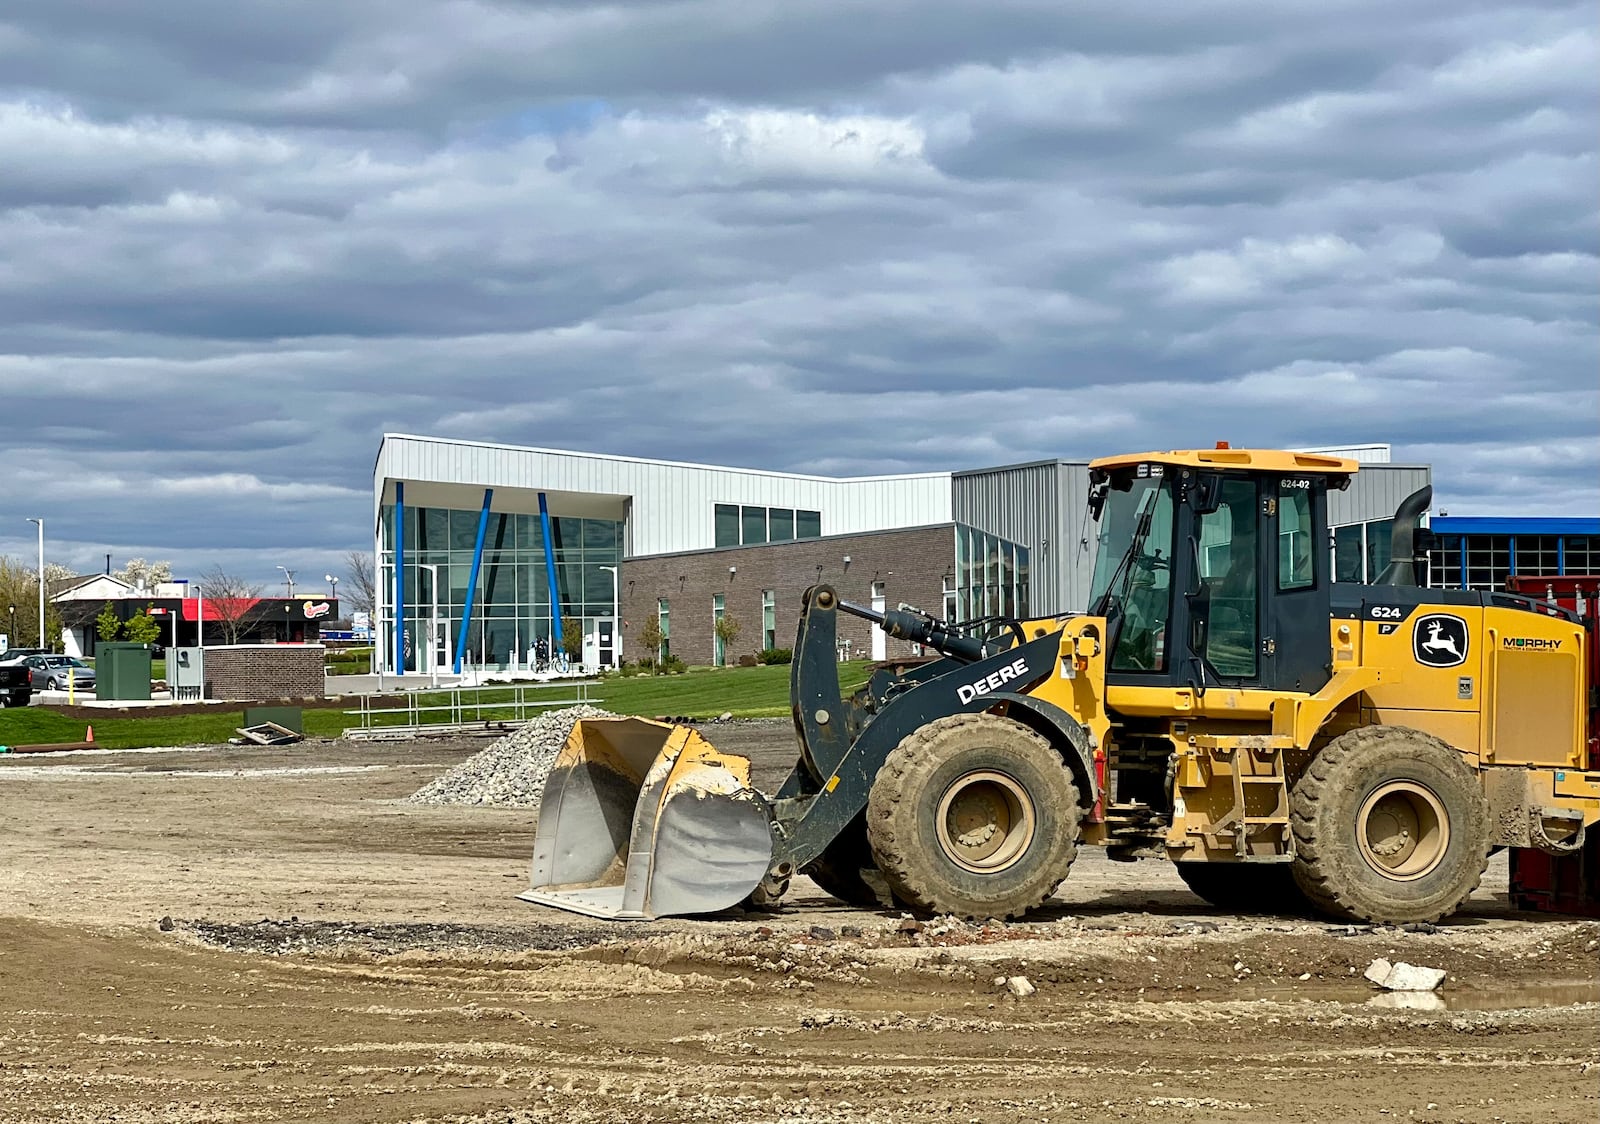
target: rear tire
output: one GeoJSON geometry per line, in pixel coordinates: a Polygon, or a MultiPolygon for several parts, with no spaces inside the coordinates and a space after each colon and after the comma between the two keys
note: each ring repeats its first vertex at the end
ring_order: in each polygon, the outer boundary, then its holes
{"type": "Polygon", "coordinates": [[[874,781],[868,801],[866,825],[872,856],[896,898],[923,914],[952,914],[974,920],[1016,917],[1042,904],[1065,878],[1076,853],[1083,813],[1074,781],[1059,752],[1042,737],[1015,721],[985,713],[943,717],[911,733],[890,753],[874,781]]]}
{"type": "Polygon", "coordinates": [[[1295,881],[1290,863],[1180,862],[1174,864],[1177,872],[1191,892],[1212,906],[1232,912],[1273,914],[1277,915],[1305,913],[1309,904],[1295,881]]]}
{"type": "Polygon", "coordinates": [[[1477,886],[1489,858],[1490,825],[1487,802],[1477,775],[1456,750],[1434,736],[1410,728],[1369,726],[1334,738],[1315,758],[1292,792],[1291,819],[1296,843],[1295,880],[1314,907],[1336,919],[1392,923],[1432,922],[1455,911],[1477,886]]]}

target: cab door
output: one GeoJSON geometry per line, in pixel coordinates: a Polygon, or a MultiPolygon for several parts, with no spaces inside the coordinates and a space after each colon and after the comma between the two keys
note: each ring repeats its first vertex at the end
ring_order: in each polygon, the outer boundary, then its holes
{"type": "Polygon", "coordinates": [[[1329,628],[1332,575],[1328,547],[1326,477],[1318,473],[1264,478],[1261,511],[1263,626],[1259,644],[1261,686],[1282,691],[1316,693],[1332,676],[1332,658],[1329,628]]]}
{"type": "Polygon", "coordinates": [[[1223,475],[1211,484],[1203,507],[1193,516],[1191,593],[1187,599],[1191,621],[1189,633],[1191,653],[1204,664],[1204,675],[1196,678],[1205,685],[1255,687],[1260,671],[1261,626],[1262,620],[1261,479],[1253,475],[1223,475]]]}

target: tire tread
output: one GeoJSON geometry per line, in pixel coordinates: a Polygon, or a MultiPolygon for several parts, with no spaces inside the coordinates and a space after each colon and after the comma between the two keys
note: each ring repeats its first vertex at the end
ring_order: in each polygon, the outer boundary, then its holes
{"type": "MultiPolygon", "coordinates": [[[[1302,892],[1316,909],[1336,919],[1380,923],[1389,921],[1340,877],[1338,868],[1343,859],[1329,826],[1323,823],[1330,793],[1343,783],[1343,775],[1385,743],[1401,742],[1430,755],[1445,754],[1457,770],[1470,770],[1458,751],[1436,736],[1408,727],[1368,725],[1333,738],[1315,757],[1293,789],[1291,801],[1291,824],[1295,845],[1294,877],[1302,892]]],[[[1433,922],[1453,912],[1478,886],[1488,863],[1489,848],[1485,845],[1473,876],[1455,900],[1407,920],[1433,922]]],[[[1457,810],[1446,807],[1452,818],[1457,810]]]]}
{"type": "Polygon", "coordinates": [[[1075,782],[1059,751],[1038,733],[1014,721],[985,712],[942,717],[927,724],[905,738],[888,756],[873,783],[874,795],[884,793],[883,805],[874,810],[870,801],[867,832],[874,858],[897,900],[926,915],[951,913],[979,920],[985,919],[956,901],[940,896],[918,869],[922,844],[917,838],[903,838],[897,811],[917,773],[934,770],[941,761],[936,748],[955,731],[977,730],[1003,722],[1012,736],[1026,738],[1059,763],[1067,790],[1071,828],[1060,870],[1036,884],[1032,893],[995,904],[994,909],[986,914],[1003,920],[1021,916],[1045,902],[1066,877],[1081,837],[1081,814],[1075,782]]]}

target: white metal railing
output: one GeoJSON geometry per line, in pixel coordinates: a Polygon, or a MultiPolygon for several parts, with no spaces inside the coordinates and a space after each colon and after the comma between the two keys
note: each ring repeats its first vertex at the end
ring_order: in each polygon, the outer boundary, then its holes
{"type": "Polygon", "coordinates": [[[358,725],[344,730],[345,738],[402,737],[425,732],[448,732],[488,727],[521,725],[539,712],[556,707],[592,704],[589,689],[599,681],[567,679],[536,683],[427,689],[397,694],[366,694],[359,696],[360,706],[342,712],[357,719],[358,725]],[[563,697],[549,697],[556,691],[566,692],[563,697]]]}

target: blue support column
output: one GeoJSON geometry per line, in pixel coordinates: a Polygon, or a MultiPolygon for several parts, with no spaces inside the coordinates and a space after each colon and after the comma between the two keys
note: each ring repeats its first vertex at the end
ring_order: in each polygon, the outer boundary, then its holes
{"type": "Polygon", "coordinates": [[[552,618],[551,654],[553,659],[561,649],[563,631],[556,568],[554,557],[552,528],[547,506],[546,493],[540,492],[538,497],[542,530],[542,535],[552,618]]]}
{"type": "Polygon", "coordinates": [[[1558,575],[1566,575],[1565,562],[1565,535],[1556,536],[1557,550],[1557,571],[1558,575]]]}
{"type": "Polygon", "coordinates": [[[1468,557],[1467,536],[1463,534],[1460,541],[1460,561],[1461,567],[1460,588],[1465,589],[1471,588],[1468,580],[1467,561],[1468,557]]]}
{"type": "Polygon", "coordinates": [[[404,571],[404,483],[398,480],[395,485],[396,497],[394,522],[395,536],[394,614],[395,642],[395,674],[405,674],[404,571]]]}
{"type": "Polygon", "coordinates": [[[477,532],[473,560],[466,592],[458,638],[455,651],[453,669],[456,674],[461,674],[464,653],[468,640],[469,626],[474,606],[493,492],[492,488],[486,487],[477,532]]]}

